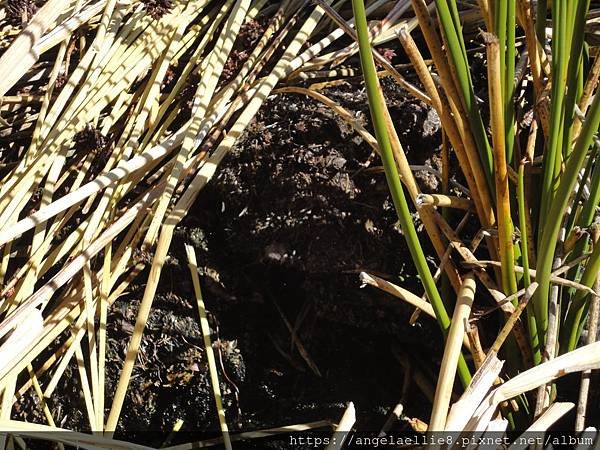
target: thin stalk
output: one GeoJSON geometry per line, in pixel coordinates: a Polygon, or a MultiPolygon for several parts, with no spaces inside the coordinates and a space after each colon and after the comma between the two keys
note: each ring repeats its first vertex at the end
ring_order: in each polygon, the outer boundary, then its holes
{"type": "Polygon", "coordinates": [[[194,249],[191,245],[187,244],[185,246],[187,256],[199,313],[201,329],[205,346],[206,355],[208,363],[213,393],[224,444],[226,450],[231,450],[232,446],[229,436],[229,432],[222,400],[217,366],[210,335],[211,333],[200,285],[196,255],[194,249]]]}
{"type": "Polygon", "coordinates": [[[490,111],[492,126],[492,135],[494,147],[493,153],[495,168],[496,203],[498,214],[498,235],[499,253],[502,266],[502,285],[505,293],[509,295],[514,294],[517,289],[514,268],[514,261],[513,228],[510,213],[509,185],[508,178],[504,121],[501,80],[499,75],[501,70],[501,53],[498,40],[492,33],[486,33],[484,37],[487,46],[488,66],[488,79],[490,95],[490,111]]]}
{"type": "Polygon", "coordinates": [[[461,289],[459,293],[453,315],[452,322],[448,336],[440,369],[438,379],[428,431],[444,431],[456,373],[456,369],[460,354],[463,339],[466,335],[466,328],[474,299],[476,287],[475,277],[472,272],[465,276],[461,289]]]}
{"type": "MultiPolygon", "coordinates": [[[[366,14],[363,0],[352,0],[353,9],[359,45],[359,51],[373,125],[380,149],[386,177],[395,208],[408,244],[409,250],[427,294],[433,307],[443,332],[446,336],[451,323],[430,271],[418,238],[398,174],[388,133],[386,117],[384,111],[385,105],[374,63],[369,38],[366,14]]],[[[459,375],[464,385],[468,385],[471,378],[468,367],[462,355],[459,359],[458,368],[459,375]]]]}
{"type": "MultiPolygon", "coordinates": [[[[590,369],[581,373],[581,380],[575,427],[575,432],[580,432],[584,430],[585,426],[586,416],[592,372],[590,369]]],[[[590,307],[590,316],[588,324],[588,332],[586,340],[586,345],[596,342],[598,330],[600,313],[600,276],[596,281],[594,289],[596,294],[592,299],[592,303],[590,307]]]]}
{"type": "MultiPolygon", "coordinates": [[[[565,26],[567,9],[566,0],[556,0],[553,5],[553,12],[554,18],[553,22],[552,63],[552,85],[550,131],[550,136],[544,156],[543,166],[544,170],[541,191],[541,205],[539,217],[544,218],[548,216],[558,183],[558,173],[562,160],[562,153],[559,148],[562,138],[564,111],[564,102],[566,82],[565,78],[567,73],[568,56],[565,52],[564,45],[566,34],[565,26]]],[[[540,224],[546,222],[540,219],[540,224]]],[[[540,291],[544,291],[543,284],[540,291]]]]}
{"type": "Polygon", "coordinates": [[[555,197],[552,203],[549,213],[546,217],[554,218],[554,220],[546,220],[541,223],[544,224],[540,242],[538,258],[536,269],[540,286],[536,292],[534,301],[540,344],[544,345],[548,322],[548,298],[550,287],[550,276],[554,259],[555,248],[562,221],[557,219],[564,216],[572,193],[577,181],[577,175],[586,158],[587,151],[592,142],[594,135],[600,124],[600,95],[596,95],[573,150],[568,160],[555,197]]]}
{"type": "MultiPolygon", "coordinates": [[[[584,201],[582,202],[584,192],[588,184],[588,180],[592,174],[592,169],[599,166],[596,163],[597,146],[591,150],[583,175],[579,179],[577,190],[573,200],[566,226],[567,235],[571,235],[574,230],[575,222],[580,222],[582,215],[584,209],[588,209],[588,202],[584,201]],[[580,202],[584,204],[580,207],[580,202]]],[[[591,189],[592,192],[598,190],[598,186],[594,186],[592,180],[591,189]]],[[[598,202],[593,205],[593,211],[598,203],[598,202]]],[[[593,200],[593,195],[590,195],[590,200],[593,200]]],[[[586,227],[592,224],[591,222],[586,225],[586,227]]]]}
{"type": "MultiPolygon", "coordinates": [[[[522,253],[521,257],[523,270],[523,279],[525,290],[531,285],[531,278],[529,270],[529,240],[527,222],[524,182],[525,163],[523,160],[519,167],[518,176],[517,197],[519,217],[519,226],[521,235],[522,249],[522,253]]],[[[537,327],[534,313],[532,307],[527,307],[527,320],[531,342],[534,364],[538,365],[541,361],[541,355],[538,341],[537,340],[537,327]]]]}
{"type": "MultiPolygon", "coordinates": [[[[591,294],[581,291],[577,291],[572,300],[563,326],[564,332],[562,339],[561,351],[564,352],[575,349],[579,340],[587,314],[591,297],[596,294],[591,294]]],[[[581,279],[581,284],[591,287],[595,282],[600,271],[600,245],[598,239],[600,232],[600,226],[595,226],[593,233],[596,242],[581,279]]]]}
{"type": "Polygon", "coordinates": [[[497,354],[508,336],[516,324],[537,288],[537,283],[535,283],[529,285],[514,311],[505,323],[499,334],[497,336],[492,346],[489,351],[490,354],[497,354]]]}
{"type": "Polygon", "coordinates": [[[587,12],[589,8],[590,0],[580,0],[576,1],[572,0],[570,4],[572,8],[576,5],[577,9],[574,13],[574,19],[572,38],[567,76],[567,88],[565,102],[565,112],[562,148],[566,158],[570,152],[573,133],[573,126],[575,118],[575,113],[574,109],[578,98],[578,85],[581,78],[583,67],[583,57],[582,52],[584,44],[584,29],[586,22],[587,12]]]}
{"type": "Polygon", "coordinates": [[[505,84],[507,74],[504,70],[506,66],[506,51],[505,53],[507,42],[507,22],[509,1],[493,1],[494,9],[494,29],[489,31],[497,36],[500,52],[500,66],[504,71],[498,74],[502,81],[503,87],[505,84]]]}
{"type": "Polygon", "coordinates": [[[110,293],[110,281],[111,277],[110,268],[112,257],[112,244],[108,244],[105,248],[104,252],[103,273],[100,290],[99,305],[100,312],[98,346],[98,395],[97,418],[97,425],[102,431],[104,428],[105,383],[105,378],[107,339],[108,300],[110,293]]]}
{"type": "Polygon", "coordinates": [[[449,62],[456,80],[463,104],[468,116],[476,143],[480,158],[489,187],[492,192],[494,187],[493,178],[493,157],[474,91],[469,69],[460,23],[457,19],[455,0],[435,0],[436,8],[447,49],[449,62]]]}
{"type": "MultiPolygon", "coordinates": [[[[585,229],[589,228],[592,225],[596,211],[597,206],[600,202],[600,164],[597,160],[591,173],[590,188],[590,192],[587,201],[584,201],[581,211],[577,220],[577,224],[580,228],[585,229]]],[[[582,239],[576,244],[572,258],[578,257],[586,252],[588,247],[588,242],[586,239],[582,239]]],[[[600,155],[597,151],[595,155],[600,155]]],[[[585,182],[585,176],[583,181],[581,182],[585,182]]],[[[583,191],[583,185],[581,190],[583,191]]]]}
{"type": "MultiPolygon", "coordinates": [[[[515,0],[506,0],[507,10],[506,39],[506,54],[504,62],[504,67],[505,73],[503,94],[505,115],[506,153],[507,163],[511,163],[513,159],[515,134],[515,115],[514,106],[515,84],[515,52],[516,48],[515,41],[516,14],[515,7],[515,0]]],[[[501,53],[505,50],[501,46],[501,53]]],[[[505,2],[495,2],[499,4],[505,2]]]]}
{"type": "MultiPolygon", "coordinates": [[[[37,395],[43,412],[45,416],[49,426],[55,427],[56,425],[53,419],[52,414],[43,395],[38,379],[33,370],[33,368],[30,363],[27,368],[32,384],[37,395]]],[[[59,444],[59,449],[64,450],[64,446],[61,444],[59,444]]]]}

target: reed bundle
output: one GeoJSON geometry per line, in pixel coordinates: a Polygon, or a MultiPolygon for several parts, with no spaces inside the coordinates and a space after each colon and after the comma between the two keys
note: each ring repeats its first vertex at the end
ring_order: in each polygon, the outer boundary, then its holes
{"type": "MultiPolygon", "coordinates": [[[[419,193],[385,103],[372,55],[375,42],[370,36],[364,0],[352,0],[361,60],[376,140],[391,194],[429,305],[419,306],[421,298],[384,280],[361,274],[365,281],[396,296],[435,316],[447,339],[431,416],[430,431],[463,431],[467,433],[527,428],[533,421],[544,430],[572,407],[556,403],[554,379],[571,370],[581,371],[596,368],[597,292],[593,288],[599,274],[600,248],[597,244],[600,194],[597,134],[600,123],[600,96],[596,95],[598,82],[598,60],[594,42],[585,36],[596,16],[588,0],[537,2],[523,0],[460,2],[453,0],[411,0],[411,5],[418,22],[418,28],[398,27],[397,36],[438,116],[448,145],[444,148],[441,192],[430,194],[419,193]],[[443,269],[454,290],[439,288],[426,261],[411,217],[405,191],[417,211],[440,258],[438,272],[443,269]],[[470,314],[471,306],[491,300],[504,313],[495,343],[480,342],[479,327],[485,326],[470,314]],[[475,225],[485,234],[483,246],[478,238],[469,243],[453,230],[453,208],[470,209],[472,204],[475,225]],[[450,156],[456,157],[459,173],[469,191],[465,199],[446,182],[456,175],[449,164],[450,156]],[[459,376],[466,390],[463,398],[447,413],[455,375],[459,376]],[[472,71],[472,45],[486,58],[487,75],[472,71]],[[590,307],[594,306],[586,346],[578,349],[590,307]],[[460,352],[462,341],[468,336],[471,346],[464,346],[475,364],[468,366],[460,352]],[[474,248],[491,260],[482,265],[475,256],[474,248]],[[507,364],[487,363],[500,352],[507,364]],[[426,45],[420,49],[411,35],[423,36],[426,45]],[[432,65],[425,64],[424,53],[431,55],[432,65]],[[482,29],[479,35],[472,33],[474,23],[482,29]],[[506,388],[526,380],[517,390],[506,388]],[[482,377],[489,381],[479,390],[482,377]],[[462,424],[457,416],[471,419],[462,424]],[[501,407],[503,419],[497,418],[501,407]]],[[[583,431],[590,372],[586,373],[579,401],[577,431],[583,431]]]]}

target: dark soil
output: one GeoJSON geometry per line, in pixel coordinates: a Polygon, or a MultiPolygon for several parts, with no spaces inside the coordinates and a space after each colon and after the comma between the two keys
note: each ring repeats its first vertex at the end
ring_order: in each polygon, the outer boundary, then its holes
{"type": "MultiPolygon", "coordinates": [[[[402,399],[407,416],[428,420],[429,402],[417,387],[404,385],[406,374],[396,356],[400,351],[434,380],[443,338],[434,322],[424,317],[413,328],[407,324],[413,310],[404,303],[372,288],[361,288],[358,274],[364,270],[376,273],[420,294],[421,288],[398,224],[378,157],[372,154],[371,148],[327,108],[304,96],[286,95],[269,98],[235,150],[224,161],[216,176],[200,195],[192,211],[177,230],[148,323],[115,438],[156,446],[162,445],[179,418],[184,424],[172,442],[186,442],[220,435],[184,244],[195,246],[201,270],[203,290],[217,352],[222,360],[220,380],[231,431],[247,431],[326,419],[338,422],[349,400],[357,406],[357,429],[377,432],[394,406],[402,399]],[[304,358],[294,345],[286,321],[296,333],[307,352],[304,358]]],[[[387,100],[401,140],[411,163],[438,168],[440,135],[437,115],[419,102],[408,99],[391,80],[383,81],[387,100]]],[[[145,285],[137,284],[113,306],[109,314],[107,377],[107,407],[116,385],[145,285]]],[[[89,431],[75,362],[57,388],[62,400],[50,406],[59,427],[89,431]]],[[[367,123],[368,109],[363,86],[358,80],[322,91],[367,123]]],[[[250,441],[235,448],[291,448],[284,439],[250,441]]],[[[437,180],[426,171],[416,174],[424,191],[437,189],[437,180]]],[[[18,414],[32,416],[34,398],[25,399],[18,414]]],[[[433,252],[425,235],[421,241],[429,255],[433,252]]],[[[396,424],[396,430],[409,428],[407,421],[396,424]]]]}
{"type": "MultiPolygon", "coordinates": [[[[397,223],[382,171],[365,170],[379,163],[367,145],[325,107],[305,97],[288,95],[269,99],[236,149],[231,153],[178,230],[146,334],[143,349],[120,424],[127,439],[132,431],[152,429],[167,434],[177,419],[184,419],[183,434],[189,441],[187,430],[196,430],[196,438],[219,434],[197,318],[197,314],[183,244],[192,242],[198,255],[205,298],[215,333],[218,329],[227,377],[221,377],[232,430],[250,430],[326,419],[339,420],[348,400],[356,404],[360,428],[377,431],[402,395],[403,368],[393,355],[394,348],[402,348],[417,355],[440,354],[441,335],[428,319],[414,327],[406,326],[412,310],[395,299],[370,288],[360,289],[359,271],[366,270],[381,274],[419,292],[418,281],[397,223]],[[296,331],[310,358],[308,363],[292,345],[286,320],[296,331]]],[[[435,165],[438,142],[437,117],[420,103],[408,100],[391,83],[385,83],[391,109],[412,163],[435,165]]],[[[114,308],[111,332],[111,368],[116,376],[144,286],[140,286],[114,308]]],[[[325,92],[364,120],[368,115],[366,98],[361,86],[348,84],[325,92]]],[[[424,417],[428,410],[419,391],[411,388],[407,403],[407,414],[424,417]]],[[[138,441],[156,445],[155,437],[143,433],[138,441]]],[[[436,181],[423,173],[424,189],[436,181]]],[[[247,444],[264,449],[265,440],[247,444]]]]}

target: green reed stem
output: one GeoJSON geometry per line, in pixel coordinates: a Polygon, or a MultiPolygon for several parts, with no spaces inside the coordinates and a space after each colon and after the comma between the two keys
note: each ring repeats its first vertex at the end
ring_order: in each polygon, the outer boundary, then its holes
{"type": "MultiPolygon", "coordinates": [[[[528,247],[529,237],[527,231],[526,207],[524,181],[525,164],[521,162],[518,173],[517,196],[519,219],[519,225],[521,236],[521,258],[523,269],[523,276],[524,288],[528,288],[531,283],[531,279],[529,271],[529,252],[528,247]]],[[[530,302],[527,303],[527,319],[533,355],[534,363],[537,364],[541,361],[541,354],[537,337],[537,328],[534,310],[530,302]]]]}
{"type": "MultiPolygon", "coordinates": [[[[587,315],[589,304],[590,294],[582,290],[578,290],[575,294],[570,304],[568,313],[564,322],[564,331],[561,337],[561,354],[575,349],[579,340],[582,331],[584,320],[587,315]]],[[[600,270],[600,243],[597,242],[588,261],[582,276],[580,283],[591,288],[595,282],[600,270]]]]}
{"type": "Polygon", "coordinates": [[[577,180],[577,175],[585,160],[594,135],[600,124],[600,95],[596,95],[594,99],[573,150],[568,160],[555,196],[550,206],[549,213],[545,216],[540,216],[540,226],[543,227],[538,253],[538,258],[536,270],[539,286],[534,297],[537,324],[540,343],[544,345],[548,322],[548,297],[550,286],[550,275],[560,226],[577,180]]]}
{"type": "MultiPolygon", "coordinates": [[[[506,0],[507,15],[506,26],[506,42],[505,73],[504,88],[503,93],[505,104],[506,153],[506,155],[509,165],[513,160],[515,133],[515,118],[514,105],[515,83],[514,79],[515,73],[515,39],[516,17],[515,0],[506,0]]],[[[499,4],[504,2],[495,2],[499,4]]]]}
{"type": "Polygon", "coordinates": [[[563,107],[565,94],[568,57],[565,47],[568,35],[566,28],[567,16],[567,0],[555,0],[553,6],[553,15],[552,68],[552,94],[550,127],[550,135],[548,144],[544,154],[540,217],[540,227],[544,227],[542,218],[547,217],[558,183],[558,176],[562,159],[562,153],[561,149],[564,111],[563,107]]]}
{"type": "Polygon", "coordinates": [[[461,94],[480,157],[482,166],[491,192],[495,189],[493,173],[493,156],[481,114],[474,91],[463,37],[455,0],[435,0],[438,16],[447,46],[449,62],[453,65],[458,84],[457,88],[461,94]]]}
{"type": "MultiPolygon", "coordinates": [[[[566,232],[567,236],[570,234],[576,223],[581,226],[582,217],[579,213],[585,209],[589,213],[592,209],[592,218],[595,211],[595,205],[593,209],[588,207],[589,203],[584,201],[581,207],[579,205],[583,197],[584,189],[590,176],[594,177],[593,172],[594,167],[599,167],[595,162],[596,148],[594,148],[590,155],[584,172],[573,200],[566,227],[566,232]]],[[[590,187],[592,192],[594,192],[599,188],[592,184],[590,187]]],[[[591,222],[583,226],[587,227],[591,224],[591,222]]],[[[590,200],[594,197],[591,195],[590,200]]]]}
{"type": "Polygon", "coordinates": [[[565,159],[569,155],[573,133],[573,125],[575,117],[575,105],[578,98],[578,88],[580,83],[583,61],[584,29],[590,0],[571,0],[570,7],[576,11],[570,11],[568,19],[573,26],[569,29],[573,30],[570,41],[570,54],[567,75],[567,86],[564,109],[565,113],[562,147],[565,159]]]}
{"type": "MultiPolygon", "coordinates": [[[[355,22],[359,45],[359,53],[368,97],[371,116],[375,133],[379,146],[386,177],[395,208],[413,260],[415,264],[427,295],[431,303],[442,331],[446,337],[450,324],[450,320],[428,266],[416,232],[397,170],[388,132],[384,108],[386,108],[373,60],[371,46],[369,39],[366,14],[363,0],[352,0],[355,22]]],[[[463,356],[461,354],[458,365],[458,374],[464,386],[468,385],[471,379],[469,369],[463,356]]]]}

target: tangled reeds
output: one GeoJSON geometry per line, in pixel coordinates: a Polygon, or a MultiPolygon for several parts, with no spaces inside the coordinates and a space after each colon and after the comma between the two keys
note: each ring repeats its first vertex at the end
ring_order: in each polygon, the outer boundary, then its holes
{"type": "MultiPolygon", "coordinates": [[[[437,0],[428,5],[424,0],[411,1],[433,63],[431,70],[424,64],[422,54],[405,27],[398,30],[399,39],[442,122],[442,126],[465,178],[479,227],[487,234],[485,250],[492,260],[489,265],[481,264],[448,222],[448,208],[453,207],[449,190],[432,195],[414,194],[412,177],[386,106],[374,67],[363,0],[353,0],[361,59],[377,141],[390,190],[424,288],[439,323],[447,337],[429,431],[479,432],[524,429],[539,416],[536,426],[546,429],[574,405],[560,409],[551,381],[573,370],[598,369],[595,314],[590,322],[587,346],[577,349],[591,304],[596,306],[597,292],[592,289],[599,273],[597,235],[599,188],[595,175],[599,170],[596,134],[600,123],[600,97],[595,95],[598,81],[592,49],[584,44],[586,21],[593,16],[589,1],[556,1],[552,3],[521,1],[481,1],[461,9],[455,0],[437,0]],[[488,352],[479,340],[478,322],[465,325],[474,294],[473,271],[461,276],[460,283],[452,282],[455,292],[446,289],[444,302],[423,254],[405,201],[402,180],[425,226],[432,216],[433,222],[426,230],[433,241],[442,232],[455,255],[438,251],[449,279],[456,279],[456,269],[476,269],[475,274],[485,289],[484,296],[493,299],[504,313],[505,324],[488,352]],[[487,90],[477,98],[466,44],[470,39],[485,47],[487,67],[487,90]],[[456,372],[466,388],[463,398],[455,404],[457,415],[447,420],[449,398],[456,372]],[[479,36],[469,35],[463,22],[470,11],[480,18],[485,29],[479,36]],[[468,335],[474,367],[468,367],[460,354],[460,341],[468,335]],[[487,364],[498,356],[501,346],[507,362],[500,378],[501,364],[487,364]],[[498,400],[480,403],[486,394],[498,400]],[[556,271],[564,273],[564,283],[557,280],[556,271]],[[551,31],[551,48],[546,46],[546,36],[551,31]],[[448,321],[450,307],[455,309],[452,321],[448,321]],[[517,55],[517,40],[522,42],[522,51],[517,55]],[[482,105],[490,105],[487,120],[482,105]],[[480,389],[480,379],[488,379],[486,386],[480,389]],[[547,15],[551,18],[552,30],[547,29],[547,15]],[[466,289],[470,292],[469,302],[464,301],[466,289]],[[501,405],[504,419],[497,419],[501,405]],[[524,309],[527,318],[518,317],[524,309]],[[510,394],[497,394],[505,388],[510,394]],[[473,408],[464,410],[471,400],[473,408]],[[518,390],[506,387],[519,384],[518,390]],[[516,397],[512,404],[502,403],[516,397]],[[469,419],[456,421],[458,415],[469,419]]],[[[576,431],[584,430],[588,380],[583,382],[576,431]]],[[[372,284],[416,305],[409,295],[391,290],[384,280],[372,284]]],[[[446,156],[444,171],[451,170],[446,156]]]]}
{"type": "MultiPolygon", "coordinates": [[[[4,51],[0,59],[2,106],[2,184],[0,188],[0,221],[2,302],[0,382],[2,393],[2,421],[18,429],[10,419],[12,407],[33,385],[43,405],[52,395],[69,362],[76,356],[90,430],[110,434],[116,430],[145,326],[175,228],[277,84],[306,67],[323,67],[333,56],[321,54],[344,34],[338,29],[319,31],[328,19],[321,7],[294,0],[273,3],[262,0],[129,1],[101,0],[97,2],[49,0],[30,18],[31,8],[23,10],[23,22],[14,25],[16,2],[4,3],[1,26],[4,51]],[[147,265],[151,270],[114,397],[105,392],[107,310],[147,265]],[[24,372],[30,375],[25,381],[18,375],[24,372]]],[[[379,9],[386,2],[378,1],[370,9],[379,9]]],[[[49,427],[56,426],[48,412],[49,427]]],[[[353,46],[343,50],[352,55],[353,46]]]]}
{"type": "MultiPolygon", "coordinates": [[[[552,29],[547,28],[546,2],[523,0],[465,2],[412,0],[352,0],[354,17],[347,1],[261,0],[49,0],[41,6],[19,0],[8,0],[1,5],[0,114],[0,196],[0,339],[1,429],[18,432],[58,430],[46,404],[74,356],[90,429],[106,437],[73,436],[62,441],[66,446],[78,441],[83,448],[138,448],[109,439],[117,428],[143,335],[175,229],[270,95],[283,92],[310,96],[332,110],[380,154],[395,208],[424,288],[424,298],[367,273],[361,279],[404,300],[436,318],[447,340],[429,430],[480,431],[553,423],[566,406],[555,402],[551,382],[568,372],[596,369],[600,364],[594,333],[597,326],[597,289],[593,289],[600,267],[600,245],[595,245],[600,183],[596,133],[600,122],[600,97],[595,96],[600,69],[594,50],[584,42],[590,0],[554,0],[550,13],[552,29]],[[446,141],[441,192],[422,194],[397,135],[377,80],[390,75],[403,89],[438,112],[446,141]],[[145,289],[115,393],[105,392],[108,309],[147,268],[145,289]],[[318,78],[354,76],[357,68],[338,69],[338,65],[359,53],[372,113],[374,136],[342,107],[317,90],[328,81],[306,87],[292,85],[318,78]],[[505,319],[497,340],[485,352],[470,311],[483,295],[491,300],[505,319]],[[12,407],[33,387],[48,423],[29,426],[11,419],[12,407]],[[466,38],[486,49],[488,71],[485,103],[476,95],[466,38]],[[409,82],[376,48],[398,38],[422,86],[409,82]],[[439,259],[438,274],[432,275],[413,223],[409,202],[415,207],[439,259]],[[473,214],[480,232],[467,243],[446,213],[451,209],[473,214]],[[449,153],[455,154],[466,189],[453,189],[449,153]],[[455,374],[460,378],[466,393],[449,409],[455,374]],[[422,35],[432,60],[428,62],[410,34],[422,35]],[[590,308],[593,316],[584,346],[577,349],[590,308]],[[467,31],[468,25],[487,29],[479,36],[467,31]],[[447,279],[450,290],[437,288],[441,279],[447,279]],[[381,19],[367,25],[372,14],[381,19]]],[[[202,303],[193,254],[190,250],[190,266],[202,317],[202,303]]],[[[578,431],[584,429],[585,388],[580,399],[578,431]]],[[[211,340],[203,323],[207,349],[211,340]]],[[[228,431],[220,407],[221,427],[228,431]]]]}

